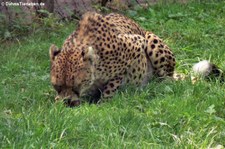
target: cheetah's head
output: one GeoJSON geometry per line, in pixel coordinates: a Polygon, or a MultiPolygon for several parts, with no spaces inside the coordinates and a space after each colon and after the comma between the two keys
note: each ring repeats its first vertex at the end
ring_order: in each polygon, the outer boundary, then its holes
{"type": "Polygon", "coordinates": [[[87,47],[82,50],[77,49],[67,50],[63,50],[59,49],[54,45],[52,45],[49,50],[50,56],[51,66],[51,70],[50,74],[51,82],[54,88],[57,92],[56,100],[63,99],[76,100],[85,93],[86,90],[90,87],[94,80],[94,70],[95,70],[94,66],[98,59],[97,55],[92,47],[87,47]]]}

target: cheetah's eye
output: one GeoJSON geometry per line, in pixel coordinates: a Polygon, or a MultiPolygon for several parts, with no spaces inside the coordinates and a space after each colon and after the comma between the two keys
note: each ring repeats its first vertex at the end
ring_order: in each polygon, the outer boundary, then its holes
{"type": "Polygon", "coordinates": [[[57,86],[59,85],[55,85],[53,86],[54,88],[58,93],[59,94],[62,90],[62,86],[61,85],[57,86]]]}

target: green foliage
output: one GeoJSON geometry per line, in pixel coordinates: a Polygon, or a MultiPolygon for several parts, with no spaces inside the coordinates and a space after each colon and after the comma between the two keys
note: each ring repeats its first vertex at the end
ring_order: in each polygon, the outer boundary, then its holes
{"type": "MultiPolygon", "coordinates": [[[[0,148],[207,148],[225,145],[225,112],[224,91],[225,85],[218,82],[206,82],[201,80],[193,86],[189,78],[184,81],[174,82],[170,80],[166,80],[162,82],[155,80],[151,81],[148,86],[140,89],[133,87],[123,88],[115,95],[111,101],[98,105],[94,104],[90,105],[86,103],[79,107],[71,109],[53,101],[55,93],[50,83],[49,76],[49,63],[48,49],[52,43],[61,46],[66,37],[74,30],[74,23],[69,23],[65,24],[56,31],[51,29],[52,22],[48,20],[46,23],[46,30],[40,30],[34,34],[29,35],[28,37],[13,43],[8,42],[0,45],[1,54],[0,59],[0,148]],[[49,31],[47,35],[45,31],[49,31]]],[[[192,3],[184,5],[178,4],[158,5],[152,6],[147,10],[138,9],[135,14],[131,16],[145,28],[154,32],[165,40],[173,50],[177,58],[177,70],[183,72],[188,72],[193,63],[203,59],[210,59],[225,71],[225,45],[224,40],[225,34],[224,29],[225,23],[224,2],[217,3],[192,3]]]]}
{"type": "Polygon", "coordinates": [[[25,18],[25,14],[22,13],[21,10],[18,10],[18,13],[20,13],[22,17],[24,14],[24,19],[23,17],[19,18],[20,17],[14,17],[14,19],[12,19],[8,20],[4,14],[0,14],[0,41],[10,40],[14,40],[14,39],[26,36],[30,33],[36,33],[40,31],[49,32],[53,32],[51,31],[57,32],[62,26],[62,24],[57,17],[45,10],[38,10],[39,16],[33,14],[32,17],[33,18],[32,23],[28,22],[25,18]]]}
{"type": "Polygon", "coordinates": [[[93,8],[94,8],[98,11],[104,13],[109,13],[112,11],[110,9],[104,6],[102,6],[98,3],[94,5],[93,4],[93,8]]]}
{"type": "Polygon", "coordinates": [[[44,17],[37,17],[35,21],[37,22],[33,24],[33,31],[39,31],[44,32],[42,31],[49,32],[56,32],[61,29],[63,28],[63,22],[62,22],[55,16],[54,15],[54,14],[47,12],[49,11],[43,10],[39,10],[40,15],[46,16],[44,17]]]}
{"type": "Polygon", "coordinates": [[[21,19],[17,18],[16,18],[12,20],[8,20],[4,14],[0,14],[0,41],[4,39],[11,39],[15,37],[15,36],[19,34],[23,34],[28,32],[29,29],[30,31],[30,26],[26,26],[26,25],[22,23],[21,19]]]}

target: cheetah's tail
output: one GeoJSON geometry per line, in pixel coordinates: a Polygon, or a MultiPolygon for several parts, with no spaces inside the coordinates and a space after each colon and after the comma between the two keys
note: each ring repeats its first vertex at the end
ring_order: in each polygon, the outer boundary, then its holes
{"type": "MultiPolygon", "coordinates": [[[[222,84],[223,83],[225,82],[224,73],[219,67],[214,64],[209,62],[210,61],[204,60],[194,64],[194,65],[192,69],[192,73],[191,77],[192,83],[195,83],[199,78],[203,78],[208,80],[215,79],[219,80],[222,84]]],[[[183,80],[187,77],[183,74],[180,74],[175,72],[173,76],[174,79],[177,80],[183,80]]]]}

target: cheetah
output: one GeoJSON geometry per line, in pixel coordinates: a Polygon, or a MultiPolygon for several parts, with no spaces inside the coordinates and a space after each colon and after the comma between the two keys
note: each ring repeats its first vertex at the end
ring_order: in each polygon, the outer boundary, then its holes
{"type": "Polygon", "coordinates": [[[87,95],[95,98],[100,98],[100,102],[111,98],[120,86],[127,84],[133,84],[143,86],[149,82],[153,76],[159,78],[172,77],[174,73],[175,65],[176,64],[174,55],[168,46],[157,35],[143,29],[136,23],[132,20],[122,15],[113,13],[106,15],[105,16],[94,12],[88,12],[81,19],[77,28],[65,41],[61,49],[52,44],[49,51],[50,55],[51,69],[50,76],[52,84],[57,93],[56,100],[67,99],[68,104],[72,104],[79,105],[82,97],[87,95]]]}

